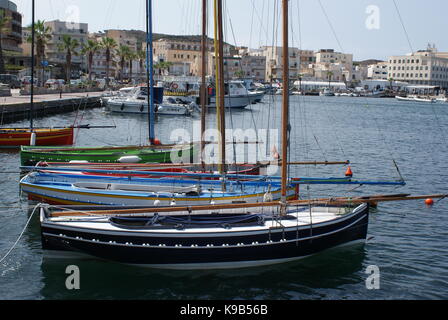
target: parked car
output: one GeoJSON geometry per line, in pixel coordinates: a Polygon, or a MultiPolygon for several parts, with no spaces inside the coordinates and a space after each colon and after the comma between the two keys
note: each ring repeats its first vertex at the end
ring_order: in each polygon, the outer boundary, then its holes
{"type": "MultiPolygon", "coordinates": [[[[21,78],[22,85],[30,85],[31,83],[31,76],[25,76],[21,78]]],[[[34,84],[37,85],[38,83],[38,78],[35,77],[34,80],[34,84]]]]}
{"type": "Polygon", "coordinates": [[[45,85],[46,87],[50,87],[56,84],[56,79],[48,79],[45,83],[45,85]]]}
{"type": "Polygon", "coordinates": [[[16,75],[6,74],[0,74],[0,83],[6,84],[12,89],[21,88],[21,83],[17,76],[16,75]]]}
{"type": "Polygon", "coordinates": [[[45,86],[50,88],[51,87],[57,87],[65,85],[65,80],[61,79],[49,79],[45,82],[45,86]]]}

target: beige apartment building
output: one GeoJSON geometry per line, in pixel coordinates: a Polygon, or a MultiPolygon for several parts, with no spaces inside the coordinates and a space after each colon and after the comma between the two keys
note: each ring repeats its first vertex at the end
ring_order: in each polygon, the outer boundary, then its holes
{"type": "MultiPolygon", "coordinates": [[[[82,47],[85,45],[88,39],[88,23],[75,23],[57,20],[52,21],[46,21],[44,25],[51,29],[51,38],[46,45],[45,54],[46,60],[52,65],[58,65],[62,68],[66,63],[66,53],[60,50],[59,46],[62,44],[63,36],[67,35],[74,39],[78,40],[80,45],[77,51],[80,52],[82,47]]],[[[82,71],[87,71],[87,60],[85,56],[80,54],[78,55],[72,55],[72,77],[79,76],[82,71]]]]}
{"type": "Polygon", "coordinates": [[[402,56],[393,56],[389,58],[389,63],[388,78],[401,81],[405,81],[411,84],[418,85],[436,86],[444,89],[448,89],[448,53],[444,52],[439,53],[435,47],[429,47],[425,50],[422,50],[414,53],[402,56]]]}
{"type": "MultiPolygon", "coordinates": [[[[190,76],[200,76],[202,72],[201,36],[177,36],[161,35],[154,43],[154,58],[156,62],[169,62],[173,64],[169,69],[169,75],[190,76]]],[[[214,52],[214,40],[209,38],[208,41],[208,75],[212,71],[214,52]]],[[[233,46],[226,43],[224,45],[224,55],[227,57],[234,56],[230,54],[235,51],[233,46]]]]}
{"type": "Polygon", "coordinates": [[[322,49],[315,53],[316,63],[327,64],[340,64],[344,65],[347,69],[352,69],[353,63],[353,54],[348,54],[337,52],[336,52],[332,49],[322,49]]]}
{"type": "Polygon", "coordinates": [[[9,22],[6,26],[8,32],[2,36],[1,42],[3,50],[21,53],[22,51],[20,45],[22,42],[22,16],[17,10],[17,5],[10,1],[6,0],[0,0],[0,15],[3,16],[9,17],[9,22]]]}
{"type": "MultiPolygon", "coordinates": [[[[280,80],[283,76],[283,48],[276,46],[263,46],[259,52],[259,55],[266,57],[266,71],[265,80],[268,81],[272,79],[276,79],[280,80]]],[[[288,48],[289,60],[289,72],[290,78],[294,79],[298,78],[299,74],[300,66],[301,62],[300,57],[300,50],[297,48],[288,48]]]]}

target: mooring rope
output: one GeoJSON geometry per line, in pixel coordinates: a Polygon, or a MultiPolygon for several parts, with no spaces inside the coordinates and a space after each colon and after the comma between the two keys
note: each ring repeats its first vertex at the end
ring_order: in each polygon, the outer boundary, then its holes
{"type": "Polygon", "coordinates": [[[16,246],[22,237],[32,219],[33,216],[37,209],[40,208],[41,204],[37,204],[39,205],[36,205],[31,214],[27,222],[19,236],[13,245],[8,251],[0,260],[0,264],[7,258],[16,246]]]}

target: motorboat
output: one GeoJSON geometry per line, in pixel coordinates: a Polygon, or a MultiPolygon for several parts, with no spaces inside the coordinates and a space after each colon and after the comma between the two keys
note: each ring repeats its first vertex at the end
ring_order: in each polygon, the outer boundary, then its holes
{"type": "MultiPolygon", "coordinates": [[[[135,88],[130,95],[108,99],[106,106],[111,112],[120,113],[148,114],[148,108],[147,89],[144,85],[135,88]]],[[[154,87],[155,114],[162,115],[190,115],[199,108],[194,102],[185,101],[179,98],[167,97],[169,98],[164,98],[163,93],[164,87],[154,87]]]]}
{"type": "Polygon", "coordinates": [[[324,90],[320,92],[320,96],[335,96],[334,92],[332,92],[329,88],[325,88],[324,90]]]}
{"type": "MultiPolygon", "coordinates": [[[[259,102],[264,98],[265,92],[258,91],[252,92],[248,90],[244,85],[244,81],[231,81],[225,84],[225,95],[224,99],[226,108],[244,108],[252,104],[259,102]]],[[[215,108],[216,106],[216,95],[210,96],[210,107],[215,108]]]]}

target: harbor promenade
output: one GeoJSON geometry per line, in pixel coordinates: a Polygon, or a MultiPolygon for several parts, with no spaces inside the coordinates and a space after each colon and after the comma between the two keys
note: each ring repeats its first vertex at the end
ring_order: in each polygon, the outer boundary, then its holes
{"type": "MultiPolygon", "coordinates": [[[[101,97],[105,92],[80,92],[76,93],[63,93],[38,95],[34,95],[34,117],[42,117],[55,114],[69,112],[78,110],[80,108],[90,108],[101,107],[101,97]]],[[[20,95],[18,90],[12,90],[12,96],[0,98],[0,124],[4,124],[29,118],[30,109],[31,107],[29,95],[20,95]]]]}

